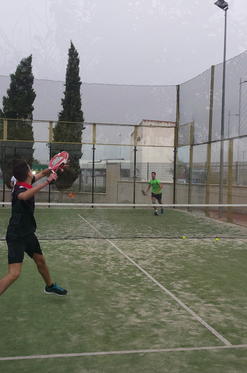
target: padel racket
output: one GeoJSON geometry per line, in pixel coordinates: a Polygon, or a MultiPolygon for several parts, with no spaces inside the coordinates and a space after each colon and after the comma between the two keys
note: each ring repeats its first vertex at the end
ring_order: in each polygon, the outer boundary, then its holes
{"type": "Polygon", "coordinates": [[[58,170],[63,168],[67,163],[69,158],[69,153],[65,151],[63,151],[57,154],[52,157],[49,163],[49,169],[54,173],[56,173],[58,170]]]}

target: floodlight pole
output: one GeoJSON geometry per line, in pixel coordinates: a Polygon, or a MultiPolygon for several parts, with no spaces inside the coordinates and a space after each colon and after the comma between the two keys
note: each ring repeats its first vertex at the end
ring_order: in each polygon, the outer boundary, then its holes
{"type": "Polygon", "coordinates": [[[224,43],[223,62],[223,66],[222,87],[222,100],[221,121],[220,152],[220,170],[219,191],[219,204],[223,204],[224,190],[224,136],[225,114],[225,89],[226,67],[226,51],[227,29],[227,19],[228,3],[223,0],[223,1],[218,0],[215,4],[225,12],[224,23],[224,43]]]}

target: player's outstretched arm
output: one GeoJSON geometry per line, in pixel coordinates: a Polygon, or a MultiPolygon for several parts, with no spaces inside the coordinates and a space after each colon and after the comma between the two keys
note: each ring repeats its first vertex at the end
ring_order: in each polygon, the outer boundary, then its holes
{"type": "Polygon", "coordinates": [[[48,168],[46,169],[45,169],[41,171],[35,175],[35,182],[44,177],[48,177],[51,173],[52,171],[48,168]]]}
{"type": "Polygon", "coordinates": [[[45,182],[38,184],[38,185],[19,194],[18,195],[18,199],[23,200],[27,200],[31,198],[38,192],[43,188],[50,184],[51,182],[56,180],[57,179],[57,175],[56,173],[52,173],[47,179],[45,182]]]}
{"type": "MultiPolygon", "coordinates": [[[[44,177],[48,177],[52,172],[53,171],[49,168],[47,168],[43,170],[35,175],[35,182],[44,177]]],[[[67,165],[62,166],[64,167],[58,170],[60,173],[64,172],[65,169],[69,168],[69,165],[65,164],[67,165]]]]}

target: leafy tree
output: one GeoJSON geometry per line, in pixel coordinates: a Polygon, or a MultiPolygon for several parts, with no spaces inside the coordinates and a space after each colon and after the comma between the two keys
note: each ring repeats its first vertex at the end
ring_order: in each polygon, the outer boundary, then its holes
{"type": "MultiPolygon", "coordinates": [[[[33,157],[33,135],[32,122],[33,116],[32,114],[34,109],[33,105],[36,95],[33,88],[33,82],[34,78],[32,72],[32,56],[30,55],[29,57],[22,59],[19,65],[18,65],[15,73],[10,75],[10,86],[7,91],[7,95],[3,97],[3,108],[0,112],[0,117],[8,119],[7,134],[7,139],[12,141],[5,142],[5,141],[0,142],[1,151],[0,156],[0,161],[5,183],[9,186],[9,181],[11,176],[13,160],[17,158],[21,158],[26,159],[29,164],[32,165],[33,157]]],[[[2,139],[3,131],[3,120],[0,121],[0,133],[2,139]]]]}
{"type": "Polygon", "coordinates": [[[59,114],[58,122],[54,129],[54,142],[61,144],[52,144],[51,149],[52,156],[53,155],[62,150],[68,151],[70,155],[70,167],[64,171],[64,173],[59,178],[56,183],[57,188],[61,190],[69,188],[78,177],[80,170],[79,161],[82,155],[81,148],[81,142],[84,118],[83,117],[83,113],[81,107],[81,93],[80,95],[81,82],[79,74],[79,58],[78,53],[71,41],[68,53],[68,62],[66,72],[66,78],[64,96],[62,100],[62,110],[59,114]],[[75,143],[73,144],[67,144],[69,143],[75,143]],[[76,123],[69,123],[74,122],[76,123]]]}

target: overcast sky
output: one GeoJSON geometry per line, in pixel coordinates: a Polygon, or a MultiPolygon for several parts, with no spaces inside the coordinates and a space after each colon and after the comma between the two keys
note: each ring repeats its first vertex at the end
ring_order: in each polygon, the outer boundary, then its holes
{"type": "MultiPolygon", "coordinates": [[[[150,85],[178,84],[189,79],[222,60],[223,52],[223,37],[224,13],[214,5],[214,0],[7,0],[1,0],[0,45],[0,75],[8,75],[14,71],[21,58],[33,53],[33,69],[36,79],[64,80],[69,42],[73,41],[80,55],[81,67],[81,78],[83,82],[92,83],[150,85]]],[[[247,0],[229,0],[228,25],[228,40],[227,57],[230,58],[247,49],[247,0]]]]}

